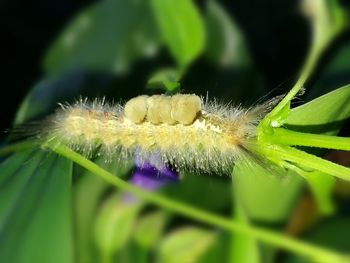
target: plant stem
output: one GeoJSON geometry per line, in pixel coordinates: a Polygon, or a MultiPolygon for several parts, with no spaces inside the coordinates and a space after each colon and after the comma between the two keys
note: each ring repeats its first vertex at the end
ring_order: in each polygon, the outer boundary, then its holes
{"type": "Polygon", "coordinates": [[[262,241],[285,249],[298,254],[315,259],[323,259],[327,262],[334,262],[338,260],[350,260],[350,258],[327,249],[321,248],[289,238],[267,230],[245,225],[239,223],[190,206],[186,204],[175,201],[159,194],[147,191],[126,182],[103,169],[94,163],[88,160],[81,155],[62,145],[59,145],[51,148],[54,152],[71,160],[83,167],[92,173],[100,177],[106,181],[124,191],[127,191],[147,201],[151,202],[160,206],[167,210],[173,211],[205,223],[231,231],[235,231],[239,233],[251,236],[262,241]]]}
{"type": "Polygon", "coordinates": [[[320,25],[316,20],[312,25],[312,30],[313,32],[311,45],[305,61],[301,70],[297,81],[292,88],[288,93],[277,105],[263,120],[261,123],[261,126],[270,126],[270,123],[278,119],[279,114],[290,102],[298,93],[303,87],[309,77],[312,73],[322,53],[332,41],[345,27],[345,21],[339,21],[333,25],[326,29],[323,29],[324,25],[320,25]]]}
{"type": "Polygon", "coordinates": [[[316,45],[312,45],[311,48],[310,52],[309,52],[305,63],[302,69],[299,77],[297,81],[290,91],[288,93],[277,105],[264,119],[261,123],[266,123],[266,120],[273,121],[275,116],[279,116],[278,115],[283,108],[288,105],[288,104],[298,93],[303,87],[306,81],[309,77],[314,69],[322,50],[316,45]]]}
{"type": "Polygon", "coordinates": [[[294,148],[286,146],[279,146],[275,145],[271,148],[267,147],[264,147],[264,154],[274,156],[278,156],[278,159],[291,162],[298,165],[302,167],[308,168],[320,171],[347,181],[350,181],[350,169],[327,160],[321,158],[316,156],[294,148]]]}
{"type": "Polygon", "coordinates": [[[282,128],[274,128],[274,134],[269,137],[269,141],[280,144],[298,146],[304,146],[322,148],[350,151],[350,138],[346,137],[342,137],[325,135],[314,134],[298,132],[289,130],[282,128]]]}

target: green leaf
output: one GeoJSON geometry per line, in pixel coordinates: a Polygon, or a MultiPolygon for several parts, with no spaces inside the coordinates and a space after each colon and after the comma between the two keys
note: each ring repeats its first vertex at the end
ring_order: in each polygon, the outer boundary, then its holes
{"type": "MultiPolygon", "coordinates": [[[[83,172],[74,187],[74,205],[76,228],[76,241],[77,257],[80,262],[96,262],[95,256],[96,253],[93,241],[93,231],[92,231],[96,217],[97,209],[103,195],[109,188],[111,186],[100,178],[84,169],[83,172]]],[[[121,167],[117,162],[107,162],[102,158],[97,158],[94,162],[119,177],[124,176],[129,168],[128,164],[121,167]]]]}
{"type": "MultiPolygon", "coordinates": [[[[261,262],[260,255],[256,240],[248,236],[236,233],[232,235],[232,244],[230,252],[231,253],[230,258],[230,262],[251,263],[257,263],[261,262]]],[[[236,197],[234,218],[237,222],[241,222],[243,224],[249,224],[249,220],[243,209],[239,203],[239,201],[236,197]]]]}
{"type": "Polygon", "coordinates": [[[199,228],[193,227],[183,227],[175,230],[163,239],[161,243],[160,247],[158,251],[158,262],[167,263],[187,262],[190,263],[200,262],[204,262],[206,254],[215,244],[218,239],[218,234],[211,231],[199,228]]]}
{"type": "MultiPolygon", "coordinates": [[[[49,88],[50,84],[53,85],[48,81],[42,80],[33,86],[33,87],[27,94],[20,105],[17,109],[16,115],[14,119],[14,126],[25,123],[54,109],[51,108],[57,106],[57,101],[54,92],[49,88]],[[43,93],[46,93],[44,100],[43,97],[43,93]],[[45,90],[45,92],[42,91],[45,90]]],[[[56,88],[57,91],[57,87],[56,88]]]]}
{"type": "Polygon", "coordinates": [[[105,0],[97,3],[87,8],[78,14],[53,44],[49,50],[45,58],[44,65],[45,71],[50,74],[57,73],[76,68],[81,69],[101,70],[119,73],[123,73],[127,71],[133,61],[140,57],[153,55],[157,50],[159,45],[157,29],[150,9],[148,1],[139,1],[105,0]]]}
{"type": "Polygon", "coordinates": [[[332,214],[335,210],[334,205],[332,199],[332,194],[334,186],[336,181],[334,177],[323,173],[318,171],[312,171],[308,172],[304,172],[303,177],[307,180],[310,185],[311,190],[315,198],[318,205],[319,210],[324,214],[332,214]]]}
{"type": "Polygon", "coordinates": [[[286,120],[286,126],[290,129],[304,132],[334,135],[339,131],[345,121],[350,115],[350,85],[347,85],[324,95],[305,104],[292,109],[286,120]]]}
{"type": "Polygon", "coordinates": [[[227,181],[209,175],[203,176],[199,176],[195,174],[188,173],[184,173],[180,184],[177,184],[166,186],[160,190],[163,194],[170,198],[174,200],[178,200],[206,210],[215,211],[219,212],[228,207],[230,207],[231,197],[231,186],[228,182],[229,178],[227,178],[227,181]],[[200,189],[200,191],[206,193],[205,197],[193,189],[200,189]]]}
{"type": "Polygon", "coordinates": [[[39,151],[33,152],[27,151],[14,154],[0,166],[1,173],[0,194],[0,252],[2,261],[7,262],[34,262],[73,262],[73,248],[71,204],[71,186],[72,166],[71,162],[52,153],[47,154],[45,151],[39,151]]]}
{"type": "MultiPolygon", "coordinates": [[[[350,85],[348,85],[326,94],[303,105],[292,109],[286,120],[286,126],[290,129],[304,132],[321,134],[336,135],[345,121],[350,115],[350,105],[348,102],[350,99],[350,85]]],[[[331,213],[334,209],[332,206],[331,195],[334,184],[334,179],[329,175],[315,171],[303,173],[304,178],[307,180],[315,197],[321,211],[326,214],[331,213]]],[[[318,153],[314,149],[313,153],[318,153]]]]}
{"type": "Polygon", "coordinates": [[[238,27],[224,8],[220,5],[218,1],[210,0],[207,3],[205,20],[207,33],[207,40],[205,54],[210,60],[224,67],[235,66],[243,67],[251,65],[251,58],[242,34],[238,27]]]}
{"type": "Polygon", "coordinates": [[[286,172],[285,170],[276,168],[275,170],[266,169],[255,163],[238,162],[235,166],[233,176],[233,182],[234,190],[248,218],[268,222],[281,222],[286,221],[289,217],[291,212],[294,207],[303,185],[303,180],[295,173],[291,171],[286,172]]]}
{"type": "Polygon", "coordinates": [[[139,219],[136,223],[136,227],[133,233],[136,243],[140,246],[144,248],[149,249],[153,247],[160,239],[166,223],[167,221],[167,214],[161,211],[158,211],[147,214],[139,219]]]}
{"type": "Polygon", "coordinates": [[[118,194],[114,194],[107,199],[98,213],[97,219],[95,223],[94,233],[96,243],[103,259],[112,258],[114,253],[118,251],[125,246],[131,235],[132,228],[135,222],[137,214],[142,205],[141,202],[126,200],[125,196],[118,194]]]}
{"type": "Polygon", "coordinates": [[[151,0],[152,9],[154,14],[163,39],[167,47],[176,61],[180,68],[186,68],[197,56],[201,54],[205,46],[205,33],[204,24],[197,8],[192,0],[179,0],[175,1],[171,0],[151,0]]]}
{"type": "Polygon", "coordinates": [[[328,40],[341,31],[345,27],[346,23],[346,14],[344,10],[340,5],[338,0],[302,0],[301,3],[301,9],[306,16],[310,19],[311,24],[313,28],[313,36],[315,44],[321,48],[327,46],[328,40]]]}
{"type": "Polygon", "coordinates": [[[154,89],[159,89],[157,88],[163,89],[169,92],[173,93],[179,89],[180,89],[180,85],[179,80],[181,77],[180,72],[174,69],[168,68],[170,69],[161,69],[153,74],[148,81],[147,86],[147,88],[154,89]]]}
{"type": "Polygon", "coordinates": [[[151,259],[153,255],[152,256],[152,251],[148,250],[143,247],[140,246],[136,243],[131,240],[131,241],[127,243],[119,253],[113,258],[114,260],[113,262],[134,263],[143,263],[154,262],[151,259]]]}
{"type": "Polygon", "coordinates": [[[93,258],[92,233],[91,229],[93,225],[93,221],[98,203],[103,193],[109,185],[99,178],[94,175],[90,173],[86,173],[77,183],[75,187],[74,196],[74,205],[76,228],[76,251],[79,262],[94,262],[93,258]]]}

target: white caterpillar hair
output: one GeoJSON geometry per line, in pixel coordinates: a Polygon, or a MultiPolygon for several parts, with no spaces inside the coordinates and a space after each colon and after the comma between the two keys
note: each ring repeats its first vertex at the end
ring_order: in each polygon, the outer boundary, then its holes
{"type": "Polygon", "coordinates": [[[231,172],[234,163],[240,158],[258,158],[254,151],[256,144],[256,126],[271,109],[278,99],[273,99],[265,103],[248,108],[220,104],[215,100],[211,102],[192,94],[180,94],[172,96],[159,95],[149,96],[139,96],[130,100],[124,105],[107,103],[103,100],[96,99],[92,101],[82,99],[72,105],[63,105],[52,115],[47,118],[36,130],[36,136],[41,140],[65,144],[89,157],[95,153],[105,156],[107,161],[117,157],[122,161],[126,159],[135,157],[136,152],[145,161],[151,156],[159,155],[164,163],[172,165],[180,169],[187,169],[197,171],[224,173],[231,172]]]}

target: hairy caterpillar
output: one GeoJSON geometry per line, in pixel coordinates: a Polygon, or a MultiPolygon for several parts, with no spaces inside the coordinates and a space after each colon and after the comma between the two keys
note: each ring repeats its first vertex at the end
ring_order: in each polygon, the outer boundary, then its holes
{"type": "Polygon", "coordinates": [[[160,156],[163,162],[180,168],[213,172],[229,172],[235,161],[245,155],[254,155],[254,145],[256,141],[256,126],[268,112],[277,99],[249,108],[235,107],[228,105],[221,105],[215,101],[208,102],[193,94],[179,94],[172,96],[159,95],[149,96],[139,96],[130,100],[123,106],[118,104],[113,105],[97,99],[91,102],[82,99],[73,105],[61,105],[54,115],[48,117],[42,124],[42,128],[37,130],[37,135],[40,139],[62,143],[89,156],[97,150],[99,154],[104,155],[107,159],[118,158],[122,160],[135,157],[135,153],[144,160],[156,155],[160,156]]]}

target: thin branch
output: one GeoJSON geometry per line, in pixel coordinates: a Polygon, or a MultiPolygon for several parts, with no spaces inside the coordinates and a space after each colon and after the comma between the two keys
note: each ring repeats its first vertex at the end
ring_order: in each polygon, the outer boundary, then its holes
{"type": "Polygon", "coordinates": [[[65,146],[60,145],[51,148],[53,151],[73,161],[86,169],[92,173],[100,177],[106,181],[124,191],[127,191],[137,196],[162,207],[167,210],[170,210],[205,223],[227,230],[251,236],[262,241],[304,256],[318,260],[322,259],[326,262],[334,262],[343,260],[350,260],[350,256],[339,254],[333,251],[326,249],[317,247],[310,244],[304,243],[268,230],[258,228],[236,222],[231,219],[227,219],[216,215],[176,201],[155,193],[147,191],[128,183],[117,177],[65,146]]]}
{"type": "Polygon", "coordinates": [[[275,143],[280,144],[295,146],[304,146],[322,148],[350,151],[350,138],[346,137],[331,136],[315,134],[305,133],[300,132],[292,131],[282,128],[274,128],[274,134],[269,137],[269,140],[275,143]]]}
{"type": "Polygon", "coordinates": [[[294,148],[286,146],[279,146],[275,145],[272,147],[266,147],[263,152],[268,155],[274,156],[279,158],[277,159],[291,162],[302,167],[309,168],[320,171],[338,178],[348,181],[350,181],[350,169],[327,160],[321,158],[316,156],[294,148]]]}

